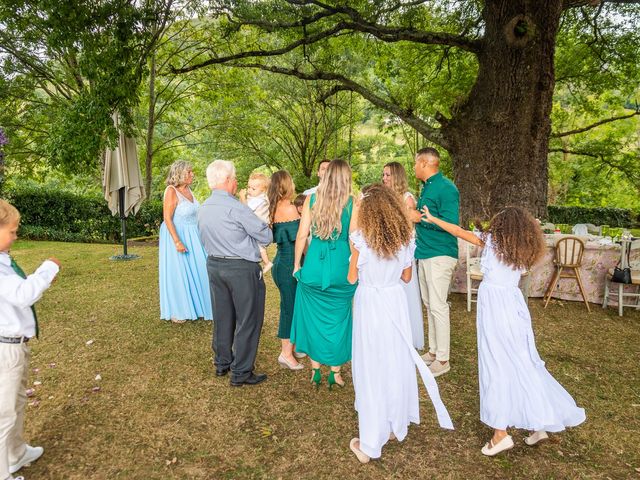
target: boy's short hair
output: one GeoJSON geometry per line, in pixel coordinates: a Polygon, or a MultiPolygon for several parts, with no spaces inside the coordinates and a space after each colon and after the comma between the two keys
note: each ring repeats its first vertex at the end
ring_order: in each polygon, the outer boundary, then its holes
{"type": "Polygon", "coordinates": [[[0,199],[0,226],[5,226],[12,222],[20,222],[20,214],[18,210],[12,205],[4,200],[0,199]]]}
{"type": "Polygon", "coordinates": [[[265,191],[267,190],[269,186],[270,180],[268,176],[262,173],[256,172],[252,173],[251,173],[249,177],[249,181],[253,180],[257,180],[261,182],[263,186],[265,191]]]}
{"type": "Polygon", "coordinates": [[[306,199],[306,195],[302,194],[298,194],[300,195],[297,195],[293,202],[296,207],[298,208],[303,206],[306,199]]]}

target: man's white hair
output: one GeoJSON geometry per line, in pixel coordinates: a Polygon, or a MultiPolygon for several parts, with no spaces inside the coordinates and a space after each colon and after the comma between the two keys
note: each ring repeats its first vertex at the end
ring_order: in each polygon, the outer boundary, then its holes
{"type": "Polygon", "coordinates": [[[210,189],[222,184],[228,179],[233,179],[236,175],[236,171],[233,162],[222,160],[216,160],[208,165],[206,172],[207,181],[210,189]]]}

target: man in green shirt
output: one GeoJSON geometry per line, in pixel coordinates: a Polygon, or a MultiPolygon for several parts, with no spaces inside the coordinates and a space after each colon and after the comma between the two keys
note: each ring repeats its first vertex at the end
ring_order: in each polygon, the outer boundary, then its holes
{"type": "Polygon", "coordinates": [[[447,300],[449,287],[458,256],[458,248],[457,239],[437,226],[422,221],[422,209],[425,205],[433,215],[450,223],[459,224],[459,193],[457,187],[439,171],[440,156],[436,149],[428,147],[418,151],[415,158],[415,174],[424,184],[417,205],[417,211],[411,216],[416,225],[416,247],[415,256],[418,262],[418,274],[422,299],[428,314],[428,329],[429,351],[422,356],[435,377],[450,371],[449,355],[450,351],[450,330],[449,307],[447,300]]]}

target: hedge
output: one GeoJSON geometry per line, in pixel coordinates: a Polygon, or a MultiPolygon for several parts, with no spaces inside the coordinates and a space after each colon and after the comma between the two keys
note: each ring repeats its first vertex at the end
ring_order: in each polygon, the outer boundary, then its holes
{"type": "MultiPolygon", "coordinates": [[[[49,187],[27,186],[5,186],[3,193],[5,198],[21,212],[21,220],[20,237],[33,240],[44,240],[74,242],[112,243],[121,242],[121,226],[120,219],[112,215],[104,199],[97,195],[80,195],[49,187]]],[[[595,225],[604,225],[627,228],[636,227],[640,224],[638,214],[630,210],[604,207],[594,208],[571,206],[549,206],[546,220],[556,224],[591,223],[595,225]]],[[[131,238],[157,235],[162,219],[162,202],[158,200],[147,200],[142,205],[137,214],[127,219],[127,237],[131,238]]]]}
{"type": "MultiPolygon", "coordinates": [[[[24,239],[98,243],[116,243],[121,241],[121,222],[119,217],[112,215],[103,197],[96,195],[80,195],[45,187],[24,186],[4,187],[3,197],[21,212],[21,224],[19,236],[24,239]]],[[[162,202],[158,200],[146,200],[135,216],[129,216],[126,221],[128,238],[157,235],[162,219],[162,202]]]]}
{"type": "Polygon", "coordinates": [[[565,224],[590,223],[597,226],[604,225],[615,227],[629,228],[637,226],[639,221],[638,214],[628,209],[624,209],[605,207],[592,208],[575,206],[554,206],[548,206],[547,221],[556,224],[565,224]]]}

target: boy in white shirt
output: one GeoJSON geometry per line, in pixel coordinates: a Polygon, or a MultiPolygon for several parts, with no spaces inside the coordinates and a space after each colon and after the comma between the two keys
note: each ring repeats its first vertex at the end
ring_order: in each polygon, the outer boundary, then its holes
{"type": "Polygon", "coordinates": [[[0,480],[18,480],[24,477],[13,478],[12,474],[39,458],[43,453],[43,447],[32,447],[23,440],[23,430],[30,352],[27,342],[37,334],[37,320],[33,306],[51,284],[60,268],[60,262],[54,258],[47,260],[32,274],[27,277],[21,269],[9,255],[10,248],[17,238],[20,216],[18,210],[4,200],[0,200],[0,480]]]}

